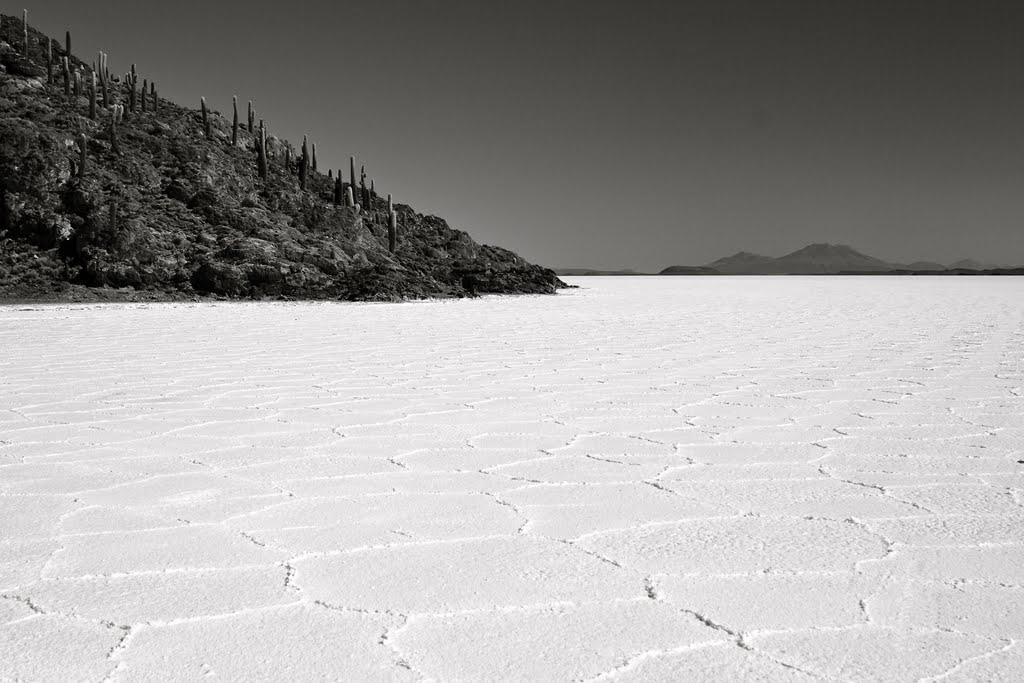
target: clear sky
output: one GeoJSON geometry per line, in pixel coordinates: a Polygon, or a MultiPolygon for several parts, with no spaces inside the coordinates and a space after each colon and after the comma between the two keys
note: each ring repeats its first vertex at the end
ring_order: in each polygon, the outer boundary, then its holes
{"type": "Polygon", "coordinates": [[[743,249],[778,256],[812,242],[840,242],[889,260],[976,258],[999,263],[1024,263],[1024,3],[1019,0],[709,0],[664,2],[583,0],[246,1],[26,0],[32,24],[56,37],[71,28],[77,55],[84,57],[104,49],[115,72],[137,64],[140,76],[155,79],[163,96],[194,107],[204,95],[212,107],[229,113],[232,94],[253,102],[272,132],[299,142],[304,132],[318,143],[321,166],[346,167],[349,154],[366,164],[379,189],[423,212],[438,214],[482,242],[508,247],[543,265],[658,269],[675,264],[700,264],[743,249]]]}

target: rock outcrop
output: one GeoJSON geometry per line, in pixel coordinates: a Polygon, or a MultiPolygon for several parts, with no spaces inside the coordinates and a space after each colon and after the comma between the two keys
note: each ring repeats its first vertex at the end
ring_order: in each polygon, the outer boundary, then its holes
{"type": "Polygon", "coordinates": [[[21,19],[3,15],[0,27],[0,299],[174,299],[195,297],[375,300],[463,296],[487,293],[552,293],[565,286],[551,270],[528,263],[507,249],[481,245],[439,218],[418,213],[407,205],[397,204],[397,245],[389,250],[387,200],[354,186],[358,207],[338,202],[336,180],[303,164],[299,153],[288,141],[267,138],[267,180],[261,179],[258,167],[259,130],[243,123],[236,132],[231,120],[211,111],[208,131],[199,112],[160,99],[157,114],[129,77],[108,77],[110,103],[90,118],[91,66],[70,56],[68,73],[82,75],[81,92],[65,85],[61,61],[65,47],[29,27],[28,47],[23,44],[21,19]],[[111,126],[115,103],[125,108],[121,123],[111,126]]]}

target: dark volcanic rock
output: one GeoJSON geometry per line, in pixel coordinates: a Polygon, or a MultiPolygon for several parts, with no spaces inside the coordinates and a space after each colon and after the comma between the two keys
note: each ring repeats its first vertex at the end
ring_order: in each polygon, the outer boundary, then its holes
{"type": "Polygon", "coordinates": [[[247,279],[241,269],[234,265],[223,263],[205,263],[194,272],[191,277],[191,283],[196,291],[231,297],[242,297],[248,288],[247,279]]]}
{"type": "MultiPolygon", "coordinates": [[[[481,245],[440,218],[418,214],[410,206],[394,204],[400,220],[396,252],[388,251],[386,202],[375,195],[362,211],[333,206],[333,180],[311,170],[305,191],[300,189],[296,163],[285,169],[282,156],[290,144],[273,138],[266,183],[257,176],[256,137],[242,128],[237,145],[231,145],[231,121],[212,111],[212,139],[206,139],[199,114],[161,99],[159,114],[132,112],[118,128],[119,154],[112,151],[107,112],[101,111],[99,121],[90,120],[87,97],[68,101],[57,69],[54,84],[47,84],[42,54],[24,55],[0,40],[4,70],[0,70],[0,298],[139,300],[182,299],[202,295],[233,298],[346,299],[381,300],[433,297],[458,297],[489,293],[552,293],[565,286],[551,270],[527,263],[509,250],[481,245]],[[79,178],[82,135],[87,139],[86,172],[79,178]]],[[[114,100],[127,103],[127,89],[120,83],[112,85],[114,100]]],[[[44,44],[45,37],[30,28],[32,45],[44,44]]],[[[86,64],[72,57],[72,67],[88,73],[86,64]]]]}
{"type": "Polygon", "coordinates": [[[30,78],[43,78],[47,75],[45,68],[37,65],[12,53],[6,53],[0,59],[0,63],[5,67],[6,71],[9,75],[30,78]]]}

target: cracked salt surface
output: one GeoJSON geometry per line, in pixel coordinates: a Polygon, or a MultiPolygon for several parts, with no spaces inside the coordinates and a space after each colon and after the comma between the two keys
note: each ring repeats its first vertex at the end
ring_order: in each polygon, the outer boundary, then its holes
{"type": "Polygon", "coordinates": [[[1020,278],[719,278],[580,278],[583,288],[554,296],[383,305],[245,304],[0,307],[0,680],[346,679],[351,680],[866,680],[959,681],[1024,679],[1024,362],[1024,285],[1020,278]]]}

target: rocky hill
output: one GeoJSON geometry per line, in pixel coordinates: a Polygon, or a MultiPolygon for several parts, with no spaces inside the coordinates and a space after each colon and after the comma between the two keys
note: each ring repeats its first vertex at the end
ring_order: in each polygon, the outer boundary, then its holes
{"type": "Polygon", "coordinates": [[[70,36],[60,44],[13,17],[3,15],[0,21],[0,299],[175,299],[196,297],[376,300],[473,295],[477,293],[552,293],[565,286],[551,270],[530,264],[506,249],[480,245],[442,220],[389,200],[351,165],[347,174],[317,168],[316,150],[276,138],[243,108],[240,118],[186,108],[163,100],[141,74],[112,75],[104,63],[90,65],[69,54],[70,36]]]}

